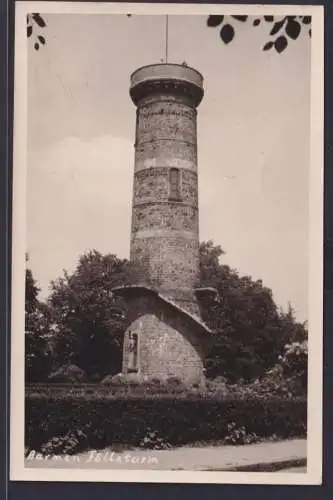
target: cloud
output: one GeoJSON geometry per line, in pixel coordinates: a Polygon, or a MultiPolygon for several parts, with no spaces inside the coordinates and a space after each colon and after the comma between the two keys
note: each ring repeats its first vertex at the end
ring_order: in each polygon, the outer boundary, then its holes
{"type": "MultiPolygon", "coordinates": [[[[29,156],[28,175],[28,249],[32,269],[45,294],[50,280],[57,278],[64,268],[72,270],[77,263],[79,255],[89,249],[95,248],[104,253],[111,252],[123,257],[128,257],[129,252],[134,153],[132,141],[110,135],[104,135],[88,141],[73,137],[60,141],[29,156]]],[[[306,279],[306,254],[307,220],[303,210],[295,211],[295,198],[289,185],[293,178],[297,178],[297,168],[290,173],[287,190],[283,172],[277,176],[279,159],[275,159],[274,169],[270,161],[270,148],[266,145],[265,155],[261,154],[262,148],[257,148],[245,170],[239,171],[234,167],[240,164],[240,152],[224,149],[224,160],[221,169],[219,158],[214,157],[213,151],[203,150],[199,164],[200,228],[200,236],[202,240],[212,239],[227,251],[224,261],[241,272],[262,279],[268,286],[272,286],[278,303],[285,306],[287,300],[291,300],[294,305],[306,315],[306,295],[303,290],[306,279]],[[278,199],[283,199],[283,204],[279,207],[278,199]]],[[[301,191],[297,199],[307,194],[301,191]]]]}
{"type": "Polygon", "coordinates": [[[133,162],[133,147],[129,140],[109,135],[96,138],[90,141],[83,141],[77,138],[69,138],[60,142],[29,157],[28,172],[27,219],[28,249],[31,261],[31,266],[35,271],[36,277],[44,290],[50,280],[60,276],[62,268],[73,269],[80,254],[90,248],[95,248],[103,252],[113,252],[126,257],[128,253],[131,209],[130,204],[132,188],[133,162]]]}

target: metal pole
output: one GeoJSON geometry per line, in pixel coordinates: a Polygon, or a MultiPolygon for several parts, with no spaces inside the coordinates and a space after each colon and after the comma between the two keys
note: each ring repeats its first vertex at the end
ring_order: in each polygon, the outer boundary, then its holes
{"type": "Polygon", "coordinates": [[[167,64],[168,62],[168,17],[170,16],[166,15],[166,26],[165,43],[165,60],[167,64]]]}

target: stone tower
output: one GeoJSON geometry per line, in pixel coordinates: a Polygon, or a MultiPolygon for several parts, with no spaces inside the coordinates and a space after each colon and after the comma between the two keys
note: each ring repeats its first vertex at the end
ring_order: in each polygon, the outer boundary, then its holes
{"type": "Polygon", "coordinates": [[[140,68],[131,75],[130,95],[136,107],[136,128],[130,259],[136,270],[133,286],[118,288],[114,291],[126,298],[128,305],[130,324],[124,339],[123,373],[133,372],[147,378],[160,378],[177,377],[188,383],[200,383],[203,378],[203,359],[210,343],[211,332],[201,319],[196,293],[199,286],[198,174],[197,169],[197,108],[203,97],[203,78],[199,72],[185,65],[169,64],[157,64],[140,68]]]}

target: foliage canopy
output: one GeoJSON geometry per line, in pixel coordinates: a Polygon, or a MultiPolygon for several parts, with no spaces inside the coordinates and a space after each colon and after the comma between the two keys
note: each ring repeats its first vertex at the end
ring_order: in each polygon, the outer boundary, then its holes
{"type": "MultiPolygon", "coordinates": [[[[113,254],[104,255],[94,250],[82,255],[74,272],[70,274],[66,272],[62,277],[51,283],[49,299],[45,305],[37,300],[38,290],[30,271],[27,271],[26,289],[26,338],[30,346],[28,352],[43,353],[47,343],[52,354],[52,370],[59,371],[64,366],[74,366],[85,373],[88,380],[100,380],[109,375],[113,375],[121,371],[123,334],[127,326],[126,305],[121,299],[114,297],[111,291],[113,287],[132,283],[134,269],[128,261],[113,254]]],[[[217,299],[202,303],[202,317],[215,332],[214,346],[206,361],[207,377],[212,378],[222,376],[232,383],[242,380],[249,381],[263,376],[278,363],[281,356],[285,355],[285,345],[307,341],[306,325],[296,321],[292,307],[286,312],[281,311],[275,304],[271,290],[263,285],[260,280],[254,280],[248,276],[239,276],[237,271],[219,262],[224,250],[210,241],[200,244],[200,270],[201,286],[215,288],[218,293],[217,299]]],[[[293,364],[290,370],[298,370],[297,364],[293,364]]]]}

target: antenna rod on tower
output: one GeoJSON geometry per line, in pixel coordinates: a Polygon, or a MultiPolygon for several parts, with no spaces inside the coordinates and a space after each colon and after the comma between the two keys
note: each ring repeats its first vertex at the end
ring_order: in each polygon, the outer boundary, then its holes
{"type": "Polygon", "coordinates": [[[168,17],[170,16],[166,15],[166,24],[165,41],[165,62],[168,63],[168,17]]]}

